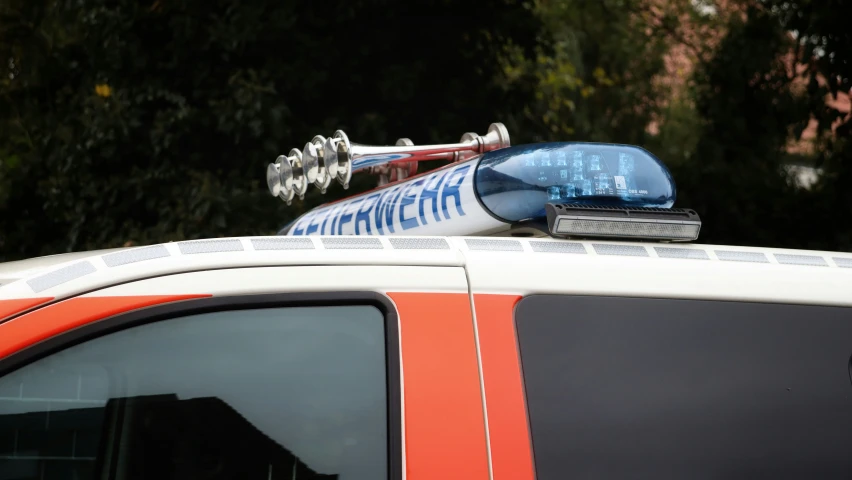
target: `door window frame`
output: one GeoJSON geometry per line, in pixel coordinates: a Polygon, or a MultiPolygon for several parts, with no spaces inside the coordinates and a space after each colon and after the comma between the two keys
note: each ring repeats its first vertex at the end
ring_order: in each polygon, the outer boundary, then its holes
{"type": "Polygon", "coordinates": [[[385,295],[369,291],[343,291],[339,292],[301,292],[204,297],[157,305],[121,313],[69,330],[10,355],[0,360],[0,378],[29,364],[58,352],[93,339],[142,325],[171,320],[197,314],[274,308],[348,306],[373,306],[380,311],[385,320],[386,398],[388,438],[387,452],[389,480],[403,480],[401,376],[399,317],[393,302],[385,295]]]}

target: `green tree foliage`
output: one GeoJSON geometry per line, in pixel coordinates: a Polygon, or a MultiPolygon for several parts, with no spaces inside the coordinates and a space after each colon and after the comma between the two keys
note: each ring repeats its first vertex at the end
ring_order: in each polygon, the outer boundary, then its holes
{"type": "MultiPolygon", "coordinates": [[[[539,0],[532,7],[546,25],[534,58],[508,50],[503,62],[507,85],[536,84],[536,101],[514,120],[519,130],[535,133],[534,140],[571,139],[640,144],[659,155],[673,171],[679,191],[677,206],[695,208],[705,221],[700,240],[710,243],[852,250],[851,216],[850,162],[843,161],[844,127],[820,138],[818,160],[789,154],[790,143],[799,138],[812,113],[824,126],[837,121],[838,112],[826,107],[825,96],[832,86],[816,87],[814,80],[806,93],[795,87],[800,78],[793,72],[794,28],[823,32],[826,38],[811,33],[805,36],[798,53],[801,61],[812,66],[808,74],[846,78],[852,47],[841,42],[849,39],[837,2],[780,2],[774,7],[772,1],[680,2],[629,0],[606,0],[599,2],[539,0]],[[665,68],[666,55],[678,50],[690,60],[695,72],[679,87],[664,82],[673,73],[665,68]],[[796,185],[788,169],[792,163],[815,163],[826,171],[817,184],[806,190],[796,185]],[[650,132],[649,124],[659,124],[659,132],[650,132]]],[[[839,91],[848,91],[849,85],[838,79],[839,91]]]]}
{"type": "Polygon", "coordinates": [[[781,21],[785,28],[793,33],[798,40],[797,60],[808,67],[805,74],[810,83],[808,92],[811,102],[812,112],[819,122],[819,127],[822,133],[828,132],[837,121],[843,124],[836,132],[837,137],[845,138],[852,134],[852,126],[846,113],[828,105],[824,101],[825,94],[836,98],[839,93],[851,94],[852,90],[852,32],[849,27],[849,16],[852,12],[852,5],[842,0],[804,0],[793,2],[782,0],[762,0],[761,4],[770,12],[781,21]]]}
{"type": "Polygon", "coordinates": [[[748,9],[746,21],[735,18],[712,59],[697,72],[694,94],[700,125],[696,132],[698,140],[690,161],[678,164],[675,173],[679,182],[682,202],[702,213],[705,221],[704,239],[717,239],[724,243],[736,238],[741,243],[779,246],[790,243],[780,236],[780,225],[788,225],[791,204],[790,199],[796,198],[796,192],[788,181],[783,167],[788,158],[785,151],[792,127],[802,126],[807,114],[802,103],[791,90],[791,79],[782,54],[789,49],[790,42],[776,19],[760,10],[748,9]],[[741,232],[749,232],[746,239],[741,232]]]}
{"type": "Polygon", "coordinates": [[[671,167],[679,186],[678,206],[696,208],[705,220],[701,242],[852,250],[852,145],[849,118],[825,103],[826,96],[849,91],[852,40],[847,25],[852,3],[835,0],[691,0],[487,0],[476,2],[458,0],[295,2],[276,0],[7,0],[0,7],[0,257],[0,261],[47,253],[191,238],[272,233],[307,208],[375,185],[373,177],[359,177],[347,193],[336,185],[322,198],[315,190],[289,208],[268,195],[263,177],[266,164],[316,135],[342,128],[358,143],[391,144],[401,136],[419,143],[456,141],[464,131],[483,131],[491,121],[505,121],[514,141],[581,140],[639,144],[658,154],[671,167]],[[792,158],[787,149],[812,116],[820,125],[814,158],[792,158]],[[694,72],[682,86],[667,84],[667,56],[678,49],[693,61],[694,72]],[[822,169],[819,181],[808,190],[792,184],[786,165],[805,160],[822,169]],[[791,57],[808,66],[804,73],[793,74],[791,57]]]}
{"type": "MultiPolygon", "coordinates": [[[[684,114],[664,126],[660,141],[663,157],[671,165],[679,185],[679,204],[697,209],[705,220],[701,239],[706,242],[728,244],[768,245],[780,247],[843,250],[852,250],[851,199],[848,190],[851,162],[839,162],[845,142],[842,129],[837,130],[838,135],[824,134],[818,139],[816,158],[801,158],[788,153],[791,142],[799,139],[811,116],[837,118],[826,104],[825,89],[818,88],[813,77],[821,70],[812,49],[800,48],[798,60],[811,67],[809,88],[803,93],[795,84],[802,78],[793,70],[797,46],[788,21],[780,14],[785,8],[771,8],[758,3],[744,2],[743,15],[733,15],[726,28],[727,32],[710,60],[697,70],[691,94],[695,107],[695,117],[684,114]],[[801,163],[827,167],[817,184],[807,189],[799,187],[788,172],[787,166],[801,163]],[[683,125],[693,125],[694,152],[679,158],[661,146],[690,130],[683,125]]],[[[837,15],[827,4],[827,9],[814,9],[800,18],[810,15],[837,15]]],[[[835,58],[849,58],[852,51],[838,49],[835,58]]]]}
{"type": "Polygon", "coordinates": [[[817,137],[815,165],[824,172],[806,199],[810,210],[801,224],[803,229],[822,239],[819,247],[852,250],[852,188],[852,114],[841,110],[838,105],[826,100],[836,100],[839,94],[852,95],[852,32],[848,20],[852,15],[852,3],[839,0],[798,0],[794,2],[779,0],[762,0],[761,4],[782,22],[785,28],[797,38],[796,57],[806,68],[802,75],[807,83],[806,96],[810,114],[817,122],[817,137]]]}
{"type": "MultiPolygon", "coordinates": [[[[560,140],[575,139],[645,144],[646,128],[658,111],[661,99],[666,97],[665,89],[650,80],[663,71],[663,57],[671,44],[671,39],[647,23],[651,10],[644,0],[601,0],[593,2],[582,2],[567,0],[534,0],[529,7],[545,24],[534,56],[527,55],[523,49],[509,44],[503,59],[505,89],[528,85],[535,85],[536,99],[513,118],[512,131],[522,131],[533,140],[560,140]]],[[[659,20],[669,26],[676,14],[662,12],[659,20]]]]}
{"type": "Polygon", "coordinates": [[[9,0],[0,7],[0,132],[0,260],[66,251],[202,237],[273,233],[305,208],[367,186],[364,180],[347,193],[337,185],[323,198],[313,196],[288,208],[267,193],[264,178],[266,164],[293,148],[300,148],[316,134],[329,135],[341,127],[357,142],[391,144],[401,136],[420,143],[456,141],[463,132],[481,128],[523,105],[524,89],[506,92],[492,81],[500,71],[496,59],[507,40],[532,51],[538,22],[528,10],[510,0],[474,2],[441,0],[398,2],[379,0],[300,2],[265,0],[9,0]]]}

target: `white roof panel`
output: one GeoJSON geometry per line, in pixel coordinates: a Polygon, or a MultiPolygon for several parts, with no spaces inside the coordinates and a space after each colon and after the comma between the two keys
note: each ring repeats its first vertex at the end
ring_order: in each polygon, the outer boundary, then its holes
{"type": "MultiPolygon", "coordinates": [[[[473,293],[509,293],[513,294],[554,293],[636,296],[852,305],[852,253],[843,253],[709,245],[482,237],[367,237],[343,236],[281,237],[214,238],[105,252],[92,252],[87,258],[77,255],[62,257],[65,262],[31,262],[28,269],[13,269],[18,279],[0,287],[0,299],[43,297],[63,298],[136,280],[195,271],[251,267],[332,265],[375,266],[465,266],[473,293]]],[[[373,284],[375,279],[365,279],[365,285],[373,284]]]]}

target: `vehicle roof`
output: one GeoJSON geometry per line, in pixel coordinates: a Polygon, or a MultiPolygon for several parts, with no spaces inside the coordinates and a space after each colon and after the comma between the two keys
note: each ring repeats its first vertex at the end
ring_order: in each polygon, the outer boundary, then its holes
{"type": "MultiPolygon", "coordinates": [[[[852,253],[847,253],[709,245],[482,237],[319,236],[305,237],[274,236],[196,240],[65,256],[30,264],[32,268],[14,270],[18,277],[0,287],[0,299],[45,298],[57,300],[128,282],[190,272],[253,267],[308,266],[441,266],[465,268],[473,292],[516,293],[560,293],[744,300],[852,306],[852,253]]],[[[183,290],[206,288],[200,283],[181,286],[183,290]]],[[[158,291],[156,281],[145,284],[158,291]]],[[[370,278],[364,278],[365,288],[369,288],[370,278]]]]}
{"type": "Polygon", "coordinates": [[[14,261],[4,262],[0,262],[0,286],[25,277],[31,276],[48,269],[53,266],[65,263],[71,261],[127,249],[128,248],[116,248],[112,249],[105,249],[75,252],[43,256],[14,261]]]}

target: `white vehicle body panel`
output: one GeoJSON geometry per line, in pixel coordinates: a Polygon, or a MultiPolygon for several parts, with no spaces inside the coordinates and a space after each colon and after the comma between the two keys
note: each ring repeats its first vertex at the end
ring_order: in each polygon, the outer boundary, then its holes
{"type": "MultiPolygon", "coordinates": [[[[580,295],[673,298],[852,306],[852,268],[842,266],[852,255],[755,248],[718,246],[597,242],[563,242],[561,246],[571,245],[575,251],[585,253],[537,252],[532,248],[552,248],[557,241],[521,240],[522,251],[503,251],[471,250],[463,240],[455,243],[464,252],[471,288],[474,293],[552,294],[565,293],[580,295]],[[822,263],[822,266],[780,263],[779,258],[784,262],[822,263]],[[686,258],[661,257],[660,252],[664,255],[678,255],[686,258]],[[761,255],[765,262],[753,261],[761,255]]],[[[499,245],[504,240],[488,240],[493,245],[499,245]]]]}
{"type": "MultiPolygon", "coordinates": [[[[217,296],[268,294],[295,292],[402,292],[411,291],[468,294],[468,287],[465,272],[460,265],[440,267],[434,259],[426,259],[427,266],[410,266],[388,265],[384,266],[360,265],[333,266],[327,265],[301,266],[247,266],[234,268],[225,264],[254,263],[251,253],[243,256],[220,254],[218,260],[208,256],[210,269],[145,278],[85,293],[81,297],[112,297],[146,295],[184,295],[201,294],[217,296]]],[[[400,362],[400,409],[402,478],[406,479],[405,388],[404,373],[405,365],[400,362]]],[[[91,285],[102,283],[101,276],[108,275],[105,270],[92,275],[84,282],[80,279],[75,290],[80,290],[80,284],[91,285]]],[[[171,261],[186,268],[198,268],[199,264],[190,260],[182,263],[173,259],[171,261]]],[[[145,273],[138,268],[129,270],[126,276],[145,273]]],[[[392,297],[386,297],[387,302],[394,303],[392,297]]],[[[398,322],[397,327],[401,332],[403,326],[398,322]]],[[[295,257],[284,261],[296,262],[295,257]]],[[[161,272],[166,269],[153,267],[161,272]]],[[[399,354],[402,359],[401,342],[399,354]]],[[[93,257],[91,263],[97,263],[93,257]]],[[[71,289],[66,288],[65,295],[71,289]]]]}
{"type": "Polygon", "coordinates": [[[288,292],[332,292],[367,291],[379,293],[402,292],[467,293],[468,289],[464,269],[460,267],[361,266],[291,266],[277,267],[234,268],[175,274],[147,279],[98,290],[83,296],[170,295],[246,295],[288,292]]]}
{"type": "MultiPolygon", "coordinates": [[[[98,255],[57,265],[31,276],[27,276],[0,287],[0,299],[52,297],[56,299],[66,298],[110,286],[142,279],[187,272],[245,267],[338,265],[367,266],[395,265],[400,266],[463,266],[463,258],[460,252],[450,248],[449,242],[442,240],[443,249],[430,248],[410,249],[424,243],[420,239],[399,243],[396,239],[352,237],[300,238],[265,237],[261,238],[237,238],[189,241],[142,247],[105,255],[98,255]]],[[[370,279],[362,277],[362,284],[370,279]]]]}
{"type": "Polygon", "coordinates": [[[852,254],[842,253],[722,246],[645,243],[461,237],[281,237],[237,238],[182,242],[125,250],[62,263],[0,287],[0,299],[51,298],[58,300],[117,285],[148,279],[134,287],[134,294],[157,293],[227,293],[264,291],[280,283],[273,270],[239,270],[251,267],[299,266],[288,275],[297,277],[285,284],[297,291],[338,290],[354,279],[362,290],[427,290],[445,287],[454,292],[457,285],[445,273],[413,274],[405,267],[422,266],[461,267],[447,270],[466,274],[472,293],[509,293],[513,294],[556,293],[703,299],[852,306],[852,254]],[[166,276],[204,270],[220,270],[202,284],[179,281],[179,277],[161,278],[166,276]],[[322,266],[351,266],[338,279],[322,266]],[[229,278],[240,278],[240,282],[218,282],[229,278]]]}
{"type": "MultiPolygon", "coordinates": [[[[54,302],[73,297],[111,297],[157,295],[201,295],[224,296],[296,292],[423,292],[469,294],[474,305],[478,294],[557,294],[695,299],[845,306],[852,306],[852,254],[724,246],[479,237],[251,237],[179,242],[98,254],[27,272],[12,283],[0,286],[0,299],[46,298],[54,302]]],[[[479,337],[480,321],[471,307],[489,466],[491,471],[491,437],[479,337]]],[[[400,366],[402,473],[406,476],[405,365],[400,366]]]]}

